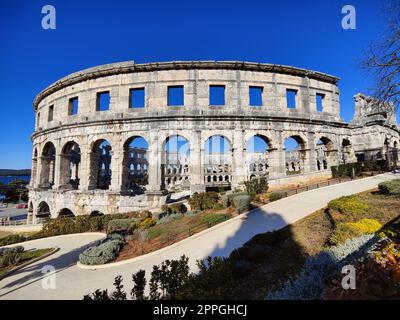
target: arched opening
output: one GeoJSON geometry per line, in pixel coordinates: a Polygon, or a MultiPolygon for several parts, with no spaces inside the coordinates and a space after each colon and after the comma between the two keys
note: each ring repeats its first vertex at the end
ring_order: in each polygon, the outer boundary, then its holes
{"type": "Polygon", "coordinates": [[[55,158],[56,150],[53,143],[49,142],[47,142],[44,147],[42,153],[40,161],[41,162],[41,166],[40,183],[39,187],[45,189],[49,189],[54,185],[55,171],[55,158]]]}
{"type": "Polygon", "coordinates": [[[48,204],[44,201],[43,201],[41,202],[40,202],[38,207],[36,216],[37,220],[36,222],[39,223],[44,220],[50,219],[51,215],[50,209],[48,204]]]}
{"type": "Polygon", "coordinates": [[[190,152],[190,148],[189,141],[185,138],[179,135],[172,135],[167,138],[164,143],[163,150],[162,165],[161,163],[162,180],[165,189],[176,191],[190,188],[190,172],[189,168],[190,152]]]}
{"type": "Polygon", "coordinates": [[[341,160],[342,164],[345,164],[351,161],[352,146],[350,140],[348,139],[344,139],[342,140],[341,149],[341,160]]]}
{"type": "Polygon", "coordinates": [[[93,145],[91,152],[90,161],[90,170],[91,172],[89,184],[90,189],[109,189],[111,182],[112,174],[111,170],[112,150],[110,143],[107,140],[101,139],[96,141],[93,145]]]}
{"type": "Polygon", "coordinates": [[[90,213],[90,217],[96,217],[105,215],[101,212],[96,210],[97,211],[93,211],[90,213]]]}
{"type": "Polygon", "coordinates": [[[301,174],[304,170],[304,165],[306,156],[305,143],[303,139],[297,135],[286,138],[284,144],[286,168],[286,175],[301,174]]]}
{"type": "Polygon", "coordinates": [[[270,142],[268,138],[264,136],[260,135],[253,135],[248,141],[246,147],[246,160],[248,171],[248,177],[255,176],[269,176],[269,166],[268,162],[270,150],[270,142]]]}
{"type": "Polygon", "coordinates": [[[231,188],[232,162],[232,152],[231,145],[228,139],[221,135],[214,135],[207,139],[205,143],[204,162],[204,173],[209,172],[213,174],[211,177],[211,182],[205,180],[206,188],[213,188],[218,187],[231,188]],[[223,178],[219,180],[220,175],[217,173],[224,173],[224,177],[228,176],[228,180],[223,178]]]}
{"type": "Polygon", "coordinates": [[[79,177],[79,170],[81,158],[81,153],[79,145],[75,141],[71,141],[66,143],[62,150],[60,159],[61,163],[60,178],[60,189],[78,189],[80,180],[79,177]]]}
{"type": "Polygon", "coordinates": [[[331,140],[325,137],[322,137],[317,141],[316,146],[316,156],[317,170],[325,170],[329,169],[329,164],[333,163],[334,159],[333,150],[333,144],[331,140]]]}
{"type": "Polygon", "coordinates": [[[123,190],[128,192],[132,195],[143,194],[145,190],[145,187],[148,183],[148,144],[146,140],[142,137],[138,136],[134,136],[127,140],[124,145],[123,173],[122,178],[122,182],[123,190]]]}
{"type": "Polygon", "coordinates": [[[58,216],[61,217],[65,217],[65,218],[69,217],[73,217],[75,216],[71,210],[67,208],[63,208],[62,211],[61,209],[58,216]]]}

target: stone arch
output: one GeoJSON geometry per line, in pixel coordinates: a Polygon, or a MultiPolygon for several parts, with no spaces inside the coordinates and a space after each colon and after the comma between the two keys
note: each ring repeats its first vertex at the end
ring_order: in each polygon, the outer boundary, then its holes
{"type": "Polygon", "coordinates": [[[206,184],[206,188],[223,187],[231,187],[232,166],[233,160],[232,149],[232,145],[229,139],[223,135],[218,134],[210,136],[205,142],[204,147],[204,175],[211,172],[211,182],[208,181],[208,179],[204,178],[206,184]],[[224,176],[228,176],[230,178],[226,181],[220,173],[224,173],[224,176]]]}
{"type": "Polygon", "coordinates": [[[91,147],[90,160],[90,165],[89,188],[92,189],[108,189],[111,183],[112,173],[111,169],[112,151],[112,147],[108,140],[104,139],[98,139],[92,143],[91,147]]]}
{"type": "Polygon", "coordinates": [[[55,179],[56,152],[56,148],[52,142],[47,142],[44,146],[42,150],[40,161],[40,182],[39,187],[43,189],[50,189],[54,185],[55,179]]]}
{"type": "Polygon", "coordinates": [[[149,145],[146,139],[141,136],[135,135],[126,140],[123,146],[122,182],[122,187],[123,191],[128,192],[133,195],[139,194],[143,194],[145,190],[145,187],[148,183],[148,159],[149,145]]]}
{"type": "Polygon", "coordinates": [[[37,218],[46,220],[51,218],[51,211],[49,206],[47,202],[45,201],[41,201],[38,206],[37,208],[36,217],[37,218]]]}
{"type": "Polygon", "coordinates": [[[64,208],[60,210],[58,214],[58,217],[75,217],[74,213],[69,209],[68,208],[64,208]]]}
{"type": "Polygon", "coordinates": [[[348,138],[343,138],[341,141],[341,163],[344,164],[348,163],[353,161],[353,155],[354,153],[352,144],[350,139],[348,138]]]}
{"type": "Polygon", "coordinates": [[[189,167],[190,161],[190,143],[187,138],[179,134],[169,135],[163,142],[162,147],[162,152],[161,173],[163,188],[170,190],[181,190],[190,188],[190,171],[189,167]]]}
{"type": "Polygon", "coordinates": [[[325,136],[320,136],[317,141],[315,147],[316,167],[318,171],[321,170],[326,170],[330,168],[330,166],[335,165],[335,158],[336,158],[333,141],[329,138],[325,136]]]}
{"type": "Polygon", "coordinates": [[[266,136],[258,134],[250,136],[246,143],[246,159],[247,177],[254,176],[269,176],[269,161],[271,150],[271,140],[266,136]]]}
{"type": "Polygon", "coordinates": [[[64,144],[61,153],[60,162],[60,184],[59,188],[64,189],[79,189],[80,179],[79,173],[81,158],[81,152],[80,147],[78,143],[74,141],[69,141],[64,144]]]}
{"type": "Polygon", "coordinates": [[[104,216],[104,213],[101,212],[97,210],[95,210],[90,213],[90,217],[93,217],[104,216]]]}
{"type": "Polygon", "coordinates": [[[304,172],[305,163],[306,157],[306,140],[302,136],[298,134],[292,135],[287,135],[284,141],[285,160],[286,166],[286,175],[301,174],[304,172]]]}

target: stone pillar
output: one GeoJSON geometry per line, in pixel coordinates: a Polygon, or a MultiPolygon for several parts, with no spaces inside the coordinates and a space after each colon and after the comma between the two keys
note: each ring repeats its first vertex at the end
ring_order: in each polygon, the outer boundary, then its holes
{"type": "Polygon", "coordinates": [[[86,148],[81,150],[80,175],[80,189],[83,191],[87,191],[93,189],[95,189],[96,182],[97,170],[93,169],[91,163],[91,159],[92,155],[91,151],[86,148]]]}
{"type": "Polygon", "coordinates": [[[191,193],[198,192],[205,192],[204,171],[203,159],[204,151],[203,147],[201,144],[201,131],[193,131],[191,140],[190,161],[190,187],[191,193]]]}
{"type": "MultiPolygon", "coordinates": [[[[317,157],[315,141],[315,134],[311,132],[308,132],[307,139],[307,143],[308,147],[306,153],[306,157],[304,165],[304,172],[310,172],[317,171],[317,157]]],[[[321,162],[321,166],[322,168],[322,164],[321,162]]]]}
{"type": "Polygon", "coordinates": [[[232,177],[232,187],[239,187],[243,186],[246,179],[245,160],[245,156],[246,156],[244,147],[245,147],[243,140],[243,130],[235,130],[233,133],[232,150],[233,154],[232,177]]]}
{"type": "Polygon", "coordinates": [[[123,149],[122,149],[117,141],[113,141],[115,142],[111,145],[113,146],[111,152],[112,152],[111,161],[111,182],[109,188],[109,190],[115,192],[121,192],[122,178],[123,156],[123,149]]]}
{"type": "Polygon", "coordinates": [[[54,189],[66,188],[70,181],[69,162],[69,158],[67,155],[59,154],[57,156],[56,154],[56,159],[55,178],[53,188],[54,189]]]}
{"type": "Polygon", "coordinates": [[[276,149],[273,151],[271,156],[274,164],[274,168],[272,172],[270,170],[270,177],[273,178],[281,178],[286,176],[286,157],[284,141],[283,140],[281,131],[280,131],[276,133],[276,146],[275,144],[276,149]]]}
{"type": "Polygon", "coordinates": [[[38,163],[38,159],[37,157],[32,159],[32,169],[31,174],[30,187],[33,188],[37,188],[38,184],[38,170],[39,168],[38,163]]]}

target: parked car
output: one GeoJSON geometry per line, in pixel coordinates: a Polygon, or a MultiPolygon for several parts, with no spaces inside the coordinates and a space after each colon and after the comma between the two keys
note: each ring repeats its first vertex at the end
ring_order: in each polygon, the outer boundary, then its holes
{"type": "Polygon", "coordinates": [[[15,207],[18,209],[24,209],[28,208],[28,204],[24,203],[20,203],[22,204],[19,204],[15,207]]]}
{"type": "Polygon", "coordinates": [[[8,206],[8,204],[4,203],[0,203],[0,209],[3,208],[7,208],[8,206]]]}

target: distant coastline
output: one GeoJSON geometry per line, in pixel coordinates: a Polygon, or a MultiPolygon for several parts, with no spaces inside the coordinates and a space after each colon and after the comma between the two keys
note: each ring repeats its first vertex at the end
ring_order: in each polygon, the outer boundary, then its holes
{"type": "Polygon", "coordinates": [[[0,176],[30,176],[31,174],[31,169],[0,169],[0,176]]]}

